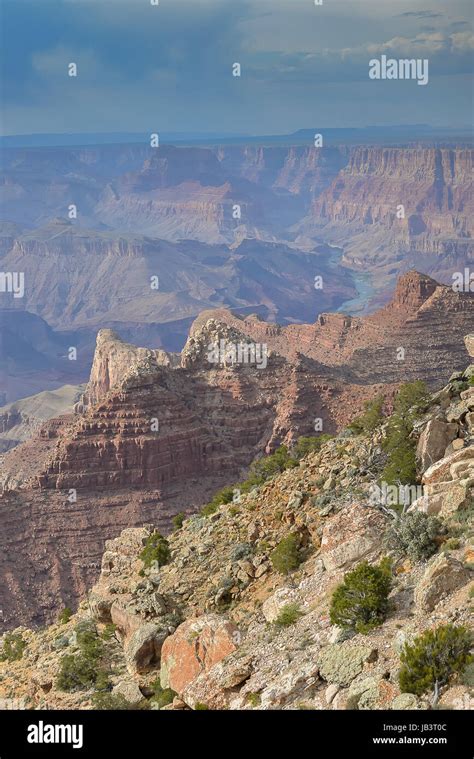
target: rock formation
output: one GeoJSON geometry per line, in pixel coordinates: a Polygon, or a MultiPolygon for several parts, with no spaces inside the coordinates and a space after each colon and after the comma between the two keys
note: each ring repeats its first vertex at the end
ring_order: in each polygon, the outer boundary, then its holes
{"type": "MultiPolygon", "coordinates": [[[[50,617],[63,601],[72,604],[95,579],[105,540],[116,536],[120,529],[152,522],[167,532],[174,513],[198,509],[221,486],[240,480],[255,457],[315,431],[333,433],[347,425],[377,393],[384,393],[388,407],[400,382],[424,378],[435,390],[447,374],[466,365],[466,356],[461,337],[472,326],[473,295],[456,293],[413,271],[401,278],[392,303],[370,317],[356,319],[341,315],[323,315],[316,324],[281,327],[250,317],[242,319],[225,310],[200,315],[180,356],[128,345],[109,330],[100,331],[90,381],[76,414],[49,420],[33,438],[3,455],[0,461],[2,540],[4,547],[0,556],[2,625],[6,627],[15,622],[36,622],[50,617]],[[209,348],[222,340],[227,344],[266,346],[265,366],[254,363],[213,363],[208,360],[209,348]],[[402,347],[404,360],[396,359],[402,347]]],[[[467,413],[469,400],[459,400],[467,413]]],[[[455,461],[466,455],[457,450],[455,461]]]]}

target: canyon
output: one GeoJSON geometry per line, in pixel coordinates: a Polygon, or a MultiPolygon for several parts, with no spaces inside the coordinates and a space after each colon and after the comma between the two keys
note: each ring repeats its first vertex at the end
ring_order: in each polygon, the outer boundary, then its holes
{"type": "Polygon", "coordinates": [[[0,265],[3,272],[22,272],[25,280],[25,297],[16,300],[9,292],[0,293],[0,318],[2,322],[2,387],[4,403],[87,379],[98,329],[115,328],[125,340],[171,351],[181,351],[193,320],[204,310],[226,308],[284,325],[313,322],[322,312],[371,312],[388,302],[398,276],[411,269],[422,271],[447,285],[472,262],[472,154],[469,143],[432,145],[426,142],[402,145],[331,145],[321,148],[310,147],[311,132],[301,132],[298,144],[233,144],[197,147],[164,145],[156,150],[141,144],[46,148],[6,148],[1,186],[0,265]],[[26,320],[34,331],[49,329],[49,346],[28,346],[26,320]],[[77,348],[78,360],[70,363],[63,346],[77,348]],[[315,291],[314,277],[322,277],[325,286],[315,291]],[[73,205],[78,218],[67,218],[73,205]],[[24,320],[24,327],[15,328],[14,320],[24,320]]]}
{"type": "Polygon", "coordinates": [[[1,625],[4,629],[20,622],[36,625],[52,619],[62,605],[74,605],[96,578],[104,541],[116,536],[125,527],[153,524],[168,533],[173,514],[194,512],[222,486],[242,479],[254,458],[316,431],[336,434],[364,409],[364,403],[382,392],[388,409],[400,383],[422,378],[434,392],[452,372],[463,370],[468,360],[462,337],[473,328],[474,294],[458,292],[414,270],[401,276],[391,302],[368,317],[322,313],[313,324],[278,325],[265,322],[255,315],[244,316],[221,308],[201,313],[195,321],[181,355],[156,348],[138,348],[123,341],[112,329],[100,330],[89,382],[73,413],[49,419],[33,437],[0,456],[1,511],[0,591],[1,625]],[[208,362],[208,346],[221,340],[234,343],[254,341],[268,346],[268,364],[264,370],[251,365],[218,365],[208,362]]]}

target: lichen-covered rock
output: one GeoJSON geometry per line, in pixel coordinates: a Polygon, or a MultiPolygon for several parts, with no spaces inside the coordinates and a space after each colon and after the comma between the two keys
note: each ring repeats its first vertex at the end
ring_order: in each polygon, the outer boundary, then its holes
{"type": "Polygon", "coordinates": [[[112,695],[117,696],[121,696],[132,706],[138,705],[144,698],[142,693],[136,682],[132,680],[123,680],[115,685],[112,691],[112,695]]]}
{"type": "Polygon", "coordinates": [[[320,676],[329,683],[333,683],[342,686],[348,686],[362,671],[366,662],[375,660],[378,651],[369,645],[354,645],[343,643],[341,644],[331,644],[323,648],[320,653],[318,658],[320,676]]]}
{"type": "Polygon", "coordinates": [[[359,504],[354,504],[349,508],[345,508],[332,519],[325,523],[321,543],[321,556],[326,570],[331,570],[348,567],[352,564],[379,552],[381,548],[380,537],[383,533],[386,525],[386,519],[381,513],[372,508],[365,507],[359,504]]]}
{"type": "Polygon", "coordinates": [[[463,564],[456,559],[446,554],[440,554],[433,559],[429,564],[420,582],[416,588],[414,597],[416,605],[421,609],[425,611],[432,611],[443,597],[461,587],[469,581],[471,573],[463,564]]]}
{"type": "Polygon", "coordinates": [[[419,708],[419,702],[418,698],[413,694],[407,693],[403,693],[396,696],[393,700],[390,706],[391,710],[415,710],[419,708]]]}

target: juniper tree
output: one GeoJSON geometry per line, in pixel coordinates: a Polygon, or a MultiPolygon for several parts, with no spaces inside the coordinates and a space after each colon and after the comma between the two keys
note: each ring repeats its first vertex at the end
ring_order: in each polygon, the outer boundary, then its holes
{"type": "Polygon", "coordinates": [[[331,623],[344,629],[353,630],[360,633],[366,633],[383,623],[388,611],[388,596],[390,592],[392,583],[390,562],[385,559],[377,566],[372,566],[366,561],[361,562],[354,570],[346,574],[342,584],[338,586],[333,595],[330,610],[330,617],[331,623]]]}
{"type": "Polygon", "coordinates": [[[432,689],[433,693],[433,705],[437,702],[440,687],[448,682],[451,676],[464,670],[468,665],[474,661],[471,651],[474,642],[472,632],[465,627],[449,624],[439,627],[434,630],[428,630],[414,639],[413,643],[405,645],[400,657],[401,667],[399,674],[400,691],[420,695],[432,689]]]}

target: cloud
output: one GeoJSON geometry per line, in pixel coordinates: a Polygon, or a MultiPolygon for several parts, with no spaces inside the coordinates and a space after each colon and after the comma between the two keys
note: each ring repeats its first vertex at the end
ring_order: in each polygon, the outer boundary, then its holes
{"type": "Polygon", "coordinates": [[[419,10],[417,11],[411,11],[398,14],[398,17],[405,17],[409,18],[411,17],[423,20],[428,19],[442,18],[445,14],[431,11],[432,10],[419,10]]]}
{"type": "Polygon", "coordinates": [[[449,15],[440,12],[448,0],[425,0],[417,0],[418,10],[411,10],[407,0],[396,0],[408,10],[393,18],[393,4],[372,0],[342,0],[317,7],[309,0],[163,0],[157,8],[142,0],[3,0],[2,82],[6,131],[51,131],[87,129],[91,131],[153,130],[246,131],[268,131],[276,121],[281,132],[315,120],[321,111],[346,124],[360,122],[372,105],[392,120],[395,107],[404,123],[421,119],[408,109],[406,89],[395,96],[393,86],[385,102],[368,81],[368,60],[383,53],[396,57],[428,57],[430,61],[430,92],[435,92],[439,78],[447,75],[451,80],[449,92],[439,91],[437,104],[422,120],[437,120],[442,97],[447,111],[456,96],[466,105],[469,97],[464,76],[471,69],[472,35],[467,25],[464,0],[449,0],[449,15]],[[238,81],[230,76],[233,61],[242,63],[242,78],[238,81]],[[72,81],[65,72],[69,62],[78,63],[78,77],[72,81]],[[364,110],[353,94],[358,82],[364,93],[364,110]],[[429,29],[420,29],[420,21],[434,20],[429,29]]]}

